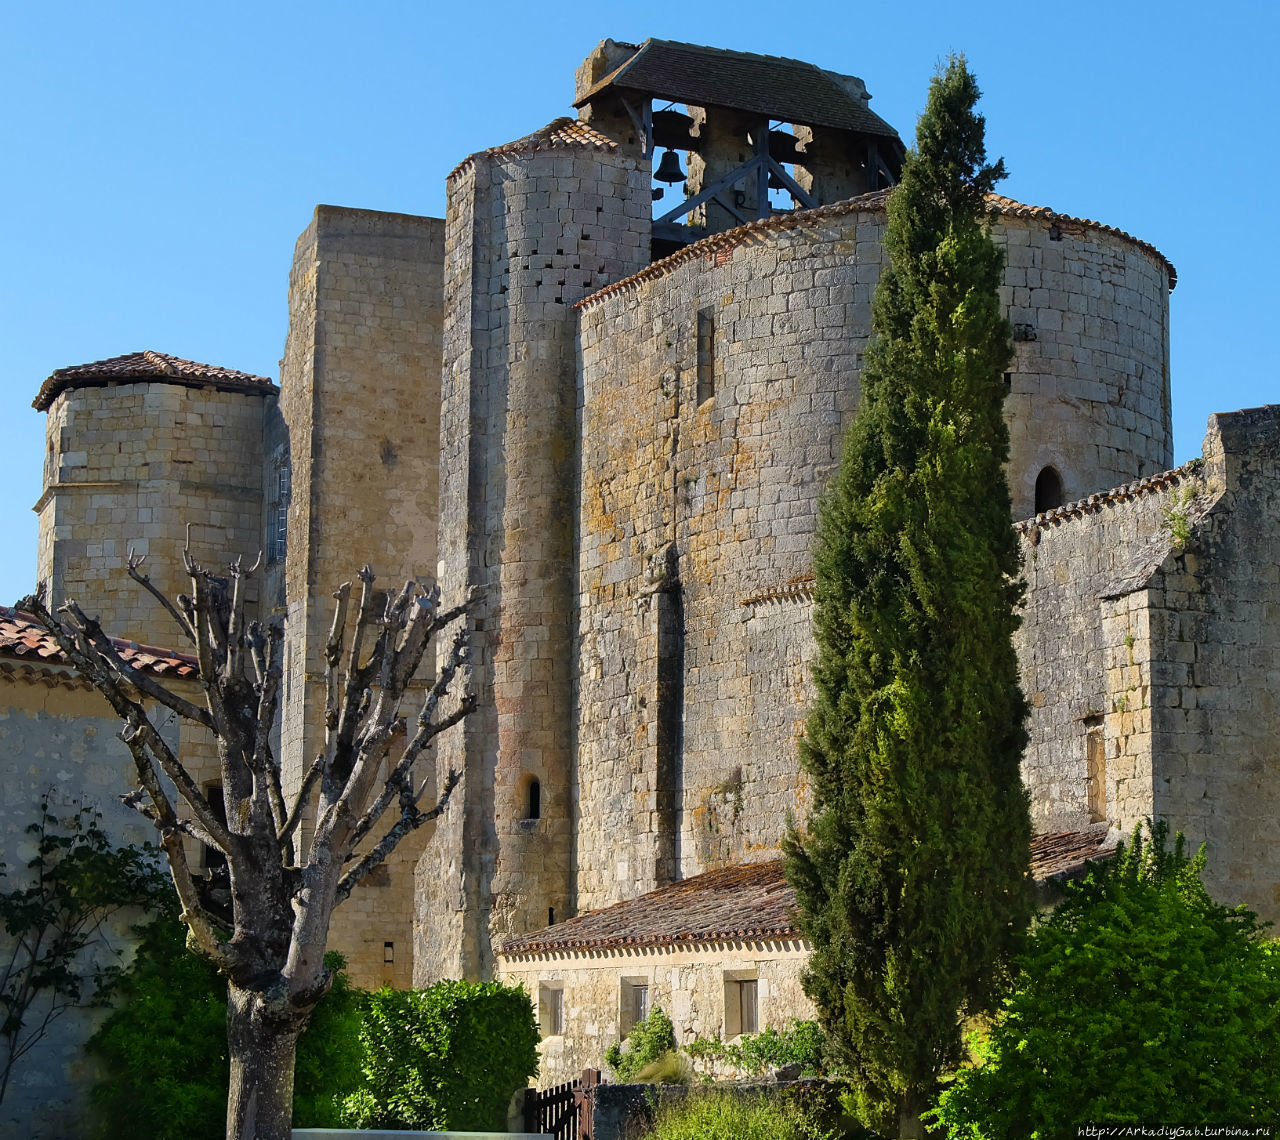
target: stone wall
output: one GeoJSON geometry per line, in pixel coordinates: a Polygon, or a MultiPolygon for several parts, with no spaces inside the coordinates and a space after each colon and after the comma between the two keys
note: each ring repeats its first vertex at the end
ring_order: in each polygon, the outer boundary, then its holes
{"type": "MultiPolygon", "coordinates": [[[[34,670],[25,664],[0,660],[0,784],[5,790],[0,806],[0,863],[5,864],[5,890],[25,885],[27,863],[37,854],[25,828],[37,820],[41,798],[48,792],[54,815],[72,817],[81,803],[101,810],[103,828],[117,845],[155,840],[154,829],[141,815],[120,803],[119,796],[136,784],[132,758],[117,736],[121,724],[108,705],[70,670],[34,670]]],[[[0,1111],[0,1133],[37,1140],[62,1140],[66,1137],[86,1135],[87,1092],[97,1073],[83,1046],[103,1017],[101,1010],[72,1009],[54,1021],[44,1038],[16,1065],[0,1111]]],[[[217,777],[207,752],[179,743],[178,729],[162,716],[156,718],[166,741],[176,749],[202,785],[217,777]]],[[[130,947],[129,927],[141,916],[123,913],[106,933],[113,948],[127,955],[130,947]]],[[[104,966],[112,959],[109,952],[99,950],[95,960],[104,966]]],[[[0,932],[0,960],[7,960],[4,934],[0,932]]],[[[199,699],[194,685],[182,694],[189,699],[199,699]]]]}
{"type": "MultiPolygon", "coordinates": [[[[710,239],[590,298],[581,306],[582,448],[579,512],[579,906],[586,909],[644,892],[661,882],[669,858],[684,877],[725,861],[740,861],[777,847],[787,812],[804,809],[794,746],[803,716],[807,623],[787,605],[783,617],[748,598],[775,603],[808,575],[818,495],[838,463],[842,439],[857,404],[862,353],[869,333],[871,296],[880,271],[884,216],[878,199],[756,224],[710,239]],[[665,810],[668,786],[680,790],[674,811],[665,810]],[[661,637],[664,622],[683,637],[661,637]]],[[[1042,466],[1056,464],[1068,491],[1099,489],[1165,464],[1169,449],[1165,332],[1169,267],[1152,250],[1117,234],[1078,225],[1067,233],[1045,216],[1004,214],[995,234],[1009,249],[1005,302],[1023,337],[1010,379],[1015,499],[1027,507],[1042,466]]]]}
{"type": "Polygon", "coordinates": [[[1139,818],[1150,812],[1149,763],[1121,770],[1113,763],[1116,733],[1133,734],[1149,714],[1148,682],[1128,673],[1142,648],[1133,641],[1137,630],[1104,628],[1099,595],[1129,564],[1135,553],[1163,532],[1165,513],[1186,490],[1200,485],[1193,465],[1067,506],[1020,525],[1024,574],[1029,590],[1022,625],[1015,638],[1024,691],[1031,705],[1030,736],[1022,767],[1031,802],[1033,827],[1040,831],[1070,830],[1094,820],[1139,818]],[[1089,803],[1090,746],[1096,775],[1100,745],[1111,758],[1104,799],[1089,803]],[[1106,667],[1118,655],[1123,664],[1106,667]]]}
{"type": "MultiPolygon", "coordinates": [[[[1243,903],[1270,921],[1280,920],[1280,767],[1275,747],[1280,725],[1280,570],[1277,565],[1274,522],[1280,512],[1280,407],[1213,415],[1205,441],[1202,480],[1174,503],[1163,530],[1146,550],[1137,552],[1131,571],[1105,590],[1104,628],[1113,627],[1110,673],[1128,664],[1115,645],[1132,631],[1135,662],[1129,684],[1149,693],[1146,719],[1128,723],[1113,707],[1106,721],[1121,776],[1129,765],[1150,767],[1151,812],[1185,833],[1192,845],[1208,844],[1207,884],[1227,904],[1243,903]]],[[[1117,812],[1119,826],[1129,829],[1141,814],[1131,809],[1117,812]]]]}
{"type": "Polygon", "coordinates": [[[480,707],[461,732],[441,744],[441,765],[464,774],[457,800],[419,871],[419,913],[415,936],[425,966],[416,981],[452,974],[485,976],[492,971],[491,943],[567,916],[574,906],[571,823],[575,782],[571,738],[573,564],[577,435],[574,301],[640,268],[647,261],[650,206],[648,176],[634,156],[602,138],[591,144],[556,140],[554,124],[546,133],[469,159],[450,177],[447,228],[440,577],[450,597],[480,586],[482,602],[474,617],[472,669],[480,707]],[[541,797],[536,819],[529,814],[529,786],[536,779],[541,797]]]}
{"type": "Polygon", "coordinates": [[[585,1067],[604,1068],[604,1051],[625,1036],[622,1007],[624,982],[648,985],[650,1007],[661,1007],[672,1019],[678,1046],[699,1037],[718,1036],[728,1041],[736,1036],[736,1028],[726,1020],[726,982],[750,978],[757,981],[759,1029],[784,1029],[792,1019],[811,1019],[815,1012],[800,983],[809,952],[802,943],[712,945],[703,947],[637,949],[544,955],[528,958],[498,958],[498,977],[507,984],[522,984],[537,1007],[550,987],[563,990],[564,1033],[542,1037],[538,1085],[543,1088],[578,1077],[585,1067]]]}
{"type": "Polygon", "coordinates": [[[112,635],[161,646],[175,642],[178,628],[147,593],[129,579],[124,568],[129,548],[149,557],[144,570],[171,599],[191,589],[183,569],[182,551],[189,535],[192,553],[200,563],[217,568],[239,555],[251,564],[260,549],[262,526],[261,433],[267,395],[223,392],[160,382],[65,389],[47,410],[44,493],[36,507],[39,517],[38,578],[49,583],[55,605],[70,597],[82,602],[112,635]]]}
{"type": "MultiPolygon", "coordinates": [[[[439,389],[443,291],[443,224],[439,219],[321,206],[298,241],[290,281],[290,327],[281,374],[282,433],[287,440],[287,493],[279,488],[279,471],[267,479],[270,526],[283,505],[287,516],[286,548],[273,547],[287,597],[286,673],[282,717],[282,759],[287,783],[295,783],[323,741],[323,649],[332,615],[332,591],[369,563],[383,588],[399,588],[408,577],[429,584],[435,576],[439,445],[439,389]]],[[[330,946],[346,954],[353,982],[366,986],[410,984],[413,974],[411,942],[413,867],[428,837],[423,829],[411,835],[336,913],[330,946]]],[[[427,660],[420,671],[417,693],[433,674],[435,662],[427,660]]]]}

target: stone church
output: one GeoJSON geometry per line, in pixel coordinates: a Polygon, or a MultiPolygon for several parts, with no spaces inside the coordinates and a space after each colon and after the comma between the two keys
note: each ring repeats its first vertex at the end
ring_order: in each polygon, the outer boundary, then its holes
{"type": "MultiPolygon", "coordinates": [[[[577,71],[572,116],[465,159],[449,174],[445,219],[320,206],[297,242],[289,285],[289,327],[279,382],[147,351],[56,371],[38,392],[48,427],[38,573],[131,641],[164,646],[172,634],[120,571],[127,544],[146,552],[157,584],[176,591],[186,524],[199,560],[266,553],[257,606],[290,629],[280,750],[295,780],[322,732],[322,657],[332,589],[368,560],[385,580],[438,576],[447,599],[482,589],[472,628],[477,712],[441,741],[437,765],[463,774],[451,808],[340,911],[335,938],[361,984],[427,982],[440,976],[518,977],[539,997],[547,1081],[600,1054],[652,1001],[672,1011],[679,1032],[732,1034],[804,1014],[802,945],[776,858],[788,815],[804,818],[808,787],[797,761],[812,651],[810,549],[818,500],[856,410],[886,212],[905,149],[859,79],[796,61],[650,39],[639,45],[602,41],[577,71]]],[[[1280,919],[1280,785],[1273,743],[1280,720],[1280,579],[1274,523],[1280,501],[1280,408],[1213,416],[1200,460],[1172,469],[1168,325],[1175,269],[1154,246],[1109,225],[992,195],[993,234],[1007,255],[1002,297],[1016,336],[1005,407],[1013,442],[1008,470],[1029,592],[1018,648],[1032,715],[1024,770],[1037,830],[1037,876],[1061,874],[1151,814],[1209,845],[1210,886],[1222,897],[1280,919]]],[[[81,765],[126,767],[122,748],[82,745],[81,765]]],[[[0,644],[0,658],[34,667],[17,634],[0,644]]],[[[0,706],[0,739],[18,740],[15,718],[0,706]]],[[[189,755],[207,755],[208,741],[183,739],[189,755]]],[[[44,746],[42,764],[76,766],[44,746]]]]}

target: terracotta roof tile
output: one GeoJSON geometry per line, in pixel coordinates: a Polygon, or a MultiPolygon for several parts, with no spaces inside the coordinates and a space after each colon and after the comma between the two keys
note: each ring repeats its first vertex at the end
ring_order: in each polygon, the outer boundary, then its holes
{"type": "MultiPolygon", "coordinates": [[[[716,255],[752,241],[762,235],[806,227],[815,227],[828,220],[858,213],[884,213],[891,190],[879,190],[843,201],[807,210],[796,210],[753,221],[699,240],[651,264],[639,272],[602,288],[577,302],[575,308],[588,308],[617,292],[636,289],[645,282],[665,276],[683,263],[703,257],[718,263],[716,255]]],[[[1117,228],[1089,220],[1058,213],[1046,207],[1029,206],[996,194],[988,194],[987,201],[997,215],[1040,219],[1050,223],[1085,227],[1116,236],[1130,242],[1154,256],[1166,266],[1171,291],[1177,284],[1176,268],[1154,246],[1117,228]]]]}
{"type": "MultiPolygon", "coordinates": [[[[35,666],[45,665],[72,668],[52,636],[30,615],[9,607],[0,606],[0,657],[15,658],[35,666]]],[[[113,639],[113,644],[124,660],[137,668],[160,676],[194,679],[199,671],[194,657],[169,650],[120,639],[113,639]]]]}
{"type": "MultiPolygon", "coordinates": [[[[545,929],[508,940],[498,953],[506,957],[553,953],[617,950],[626,948],[686,946],[711,943],[791,941],[804,937],[793,917],[796,896],[785,880],[782,859],[712,870],[621,903],[587,913],[545,929]]],[[[1109,843],[1106,823],[1081,831],[1034,836],[1031,847],[1031,875],[1040,883],[1078,872],[1089,858],[1109,857],[1115,846],[1109,843]]]]}
{"type": "Polygon", "coordinates": [[[579,147],[603,151],[617,149],[617,142],[586,124],[573,118],[565,116],[556,119],[541,129],[512,142],[473,153],[457,165],[448,175],[448,179],[453,179],[474,163],[477,158],[536,152],[556,148],[579,147]]]}
{"type": "Polygon", "coordinates": [[[1178,485],[1185,479],[1192,478],[1202,469],[1203,459],[1195,458],[1173,469],[1153,474],[1120,486],[1093,494],[1013,524],[1016,533],[1036,537],[1033,533],[1046,526],[1057,525],[1070,520],[1097,513],[1109,506],[1128,501],[1178,485]]]}
{"type": "Polygon", "coordinates": [[[99,361],[57,369],[45,380],[32,406],[42,411],[47,409],[61,392],[71,388],[100,387],[115,383],[140,382],[155,382],[228,391],[263,393],[274,392],[277,388],[268,378],[146,350],[99,361]]]}

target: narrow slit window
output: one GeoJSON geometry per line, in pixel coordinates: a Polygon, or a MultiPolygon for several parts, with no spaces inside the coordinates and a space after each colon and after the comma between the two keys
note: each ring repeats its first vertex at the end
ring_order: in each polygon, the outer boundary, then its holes
{"type": "Polygon", "coordinates": [[[712,309],[700,309],[697,315],[697,404],[700,406],[715,395],[714,369],[715,349],[715,319],[712,309]]]}
{"type": "Polygon", "coordinates": [[[535,777],[529,779],[526,789],[525,806],[525,819],[536,820],[541,818],[541,793],[539,780],[535,777]]]}
{"type": "Polygon", "coordinates": [[[1106,763],[1104,734],[1100,718],[1090,718],[1086,722],[1086,750],[1087,806],[1091,823],[1098,823],[1107,819],[1106,804],[1106,763]]]}

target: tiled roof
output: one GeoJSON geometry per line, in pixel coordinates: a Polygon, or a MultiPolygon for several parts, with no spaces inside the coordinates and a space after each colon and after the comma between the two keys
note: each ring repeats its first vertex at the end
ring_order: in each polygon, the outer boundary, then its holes
{"type": "Polygon", "coordinates": [[[1108,824],[1104,822],[1092,825],[1080,831],[1041,834],[1033,837],[1031,848],[1031,876],[1039,883],[1051,882],[1081,873],[1087,861],[1111,857],[1116,845],[1108,824]]]}
{"type": "Polygon", "coordinates": [[[115,383],[142,382],[156,382],[229,391],[266,393],[275,391],[275,384],[268,378],[146,350],[104,360],[58,369],[45,380],[32,406],[38,410],[45,411],[62,391],[73,388],[100,387],[115,383]]]}
{"type": "Polygon", "coordinates": [[[649,96],[702,107],[715,106],[752,112],[790,123],[847,130],[899,141],[896,130],[867,107],[867,101],[841,82],[843,78],[805,61],[739,52],[649,38],[631,58],[595,84],[575,105],[580,107],[610,87],[642,92],[649,96]]]}
{"type": "Polygon", "coordinates": [[[539,130],[512,142],[471,154],[456,166],[447,177],[451,179],[458,175],[478,158],[527,153],[557,148],[578,147],[599,150],[617,150],[617,142],[586,124],[568,116],[558,118],[539,130]]]}
{"type": "MultiPolygon", "coordinates": [[[[634,899],[587,913],[539,931],[508,940],[498,953],[508,958],[535,954],[618,950],[629,948],[686,946],[712,943],[793,941],[804,937],[794,919],[795,894],[785,880],[782,859],[712,870],[658,889],[634,899]]],[[[1080,871],[1087,859],[1106,857],[1113,852],[1106,823],[1081,831],[1034,836],[1031,846],[1031,872],[1039,883],[1080,871]]]]}
{"type": "MultiPolygon", "coordinates": [[[[72,668],[54,639],[32,616],[10,607],[0,606],[0,657],[15,659],[32,666],[60,666],[72,668]]],[[[195,679],[198,672],[197,659],[188,655],[120,639],[113,639],[113,644],[123,659],[134,667],[160,676],[195,679]]]]}
{"type": "MultiPolygon", "coordinates": [[[[807,210],[796,210],[753,221],[699,240],[651,264],[637,273],[606,286],[577,302],[574,308],[588,308],[617,292],[636,289],[645,282],[665,276],[683,263],[703,257],[713,260],[718,252],[730,250],[766,234],[819,225],[828,220],[858,213],[884,213],[891,190],[879,190],[839,202],[807,210]]],[[[996,214],[1044,220],[1049,223],[1086,227],[1116,236],[1132,243],[1155,257],[1166,266],[1171,291],[1177,284],[1176,268],[1153,246],[1119,229],[1089,220],[1061,214],[1044,207],[1028,206],[999,195],[989,194],[986,199],[996,214]]]]}
{"type": "Polygon", "coordinates": [[[1193,477],[1201,470],[1203,461],[1197,457],[1173,469],[1157,473],[1049,510],[1014,524],[1015,532],[1037,538],[1039,529],[1096,513],[1108,506],[1133,500],[1177,485],[1187,478],[1193,477]]]}

